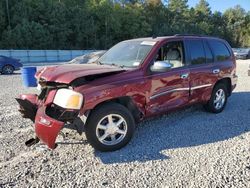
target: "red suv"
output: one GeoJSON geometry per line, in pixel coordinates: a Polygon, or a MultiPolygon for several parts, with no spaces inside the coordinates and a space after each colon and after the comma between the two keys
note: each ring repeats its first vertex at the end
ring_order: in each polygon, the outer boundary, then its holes
{"type": "Polygon", "coordinates": [[[25,118],[30,118],[34,123],[36,137],[26,142],[28,146],[35,144],[40,140],[53,150],[56,146],[55,141],[62,127],[72,127],[82,134],[83,126],[88,141],[95,148],[102,151],[113,151],[125,146],[130,140],[135,130],[135,123],[145,118],[161,114],[178,108],[197,103],[202,103],[208,112],[219,113],[224,109],[228,99],[236,85],[237,80],[235,59],[231,48],[225,40],[211,37],[188,35],[175,35],[163,37],[134,39],[121,42],[113,47],[94,63],[90,64],[75,64],[47,67],[36,73],[38,85],[41,91],[40,95],[30,94],[21,95],[17,100],[20,105],[20,111],[25,118]]]}

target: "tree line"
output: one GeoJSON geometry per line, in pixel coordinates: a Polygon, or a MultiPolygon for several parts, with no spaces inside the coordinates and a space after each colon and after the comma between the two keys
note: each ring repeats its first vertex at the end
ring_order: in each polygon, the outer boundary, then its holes
{"type": "Polygon", "coordinates": [[[186,0],[170,0],[166,1],[156,0],[17,0],[6,0],[0,2],[0,49],[106,49],[118,42],[124,40],[139,37],[172,35],[177,33],[182,34],[202,34],[220,37],[225,39],[234,47],[250,47],[250,12],[246,12],[242,7],[238,6],[228,9],[223,13],[218,11],[212,12],[208,2],[204,0],[200,0],[198,4],[194,7],[189,7],[186,0]]]}

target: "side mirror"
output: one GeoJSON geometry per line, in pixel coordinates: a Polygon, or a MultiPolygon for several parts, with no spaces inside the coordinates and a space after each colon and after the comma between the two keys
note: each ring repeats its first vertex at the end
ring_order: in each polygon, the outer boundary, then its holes
{"type": "Polygon", "coordinates": [[[156,61],[150,68],[151,71],[154,72],[164,72],[172,68],[174,66],[168,61],[156,61]]]}

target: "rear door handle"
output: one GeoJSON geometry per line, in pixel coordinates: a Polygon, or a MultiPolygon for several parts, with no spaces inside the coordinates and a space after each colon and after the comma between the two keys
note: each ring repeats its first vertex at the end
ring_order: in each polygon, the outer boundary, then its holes
{"type": "Polygon", "coordinates": [[[184,79],[188,78],[189,74],[190,73],[186,73],[182,74],[179,76],[183,79],[184,79]]]}
{"type": "Polygon", "coordinates": [[[213,74],[218,74],[220,71],[220,69],[213,69],[212,73],[213,71],[213,74]]]}

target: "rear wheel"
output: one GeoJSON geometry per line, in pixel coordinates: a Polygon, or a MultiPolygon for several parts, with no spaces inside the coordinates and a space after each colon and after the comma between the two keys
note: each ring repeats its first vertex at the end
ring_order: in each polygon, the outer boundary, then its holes
{"type": "Polygon", "coordinates": [[[12,74],[14,71],[14,67],[10,65],[5,65],[2,69],[2,73],[5,74],[12,74]]]}
{"type": "Polygon", "coordinates": [[[91,145],[96,149],[102,151],[112,151],[117,150],[121,148],[127,144],[131,139],[133,135],[135,127],[135,123],[133,117],[126,107],[116,103],[108,103],[94,110],[87,121],[85,128],[85,133],[88,140],[91,145]]]}
{"type": "Polygon", "coordinates": [[[226,88],[225,84],[219,83],[220,84],[216,84],[214,88],[211,96],[210,99],[206,105],[204,105],[205,109],[210,112],[217,113],[218,113],[222,112],[226,105],[227,101],[228,94],[227,87],[226,88]]]}

